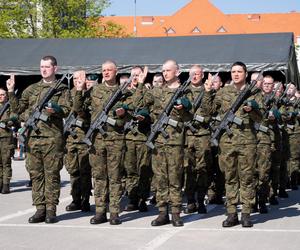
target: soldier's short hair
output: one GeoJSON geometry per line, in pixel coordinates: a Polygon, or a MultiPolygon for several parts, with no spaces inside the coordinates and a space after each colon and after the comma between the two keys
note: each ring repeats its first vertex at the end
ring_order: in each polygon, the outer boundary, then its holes
{"type": "Polygon", "coordinates": [[[240,61],[238,61],[234,62],[231,66],[231,70],[234,66],[240,66],[245,70],[243,71],[247,72],[247,67],[244,63],[240,61]]]}
{"type": "Polygon", "coordinates": [[[172,59],[169,59],[167,60],[163,63],[163,65],[170,62],[174,64],[177,70],[179,70],[179,64],[177,63],[178,62],[172,59]]]}
{"type": "Polygon", "coordinates": [[[45,61],[50,60],[51,61],[51,65],[53,66],[57,66],[57,60],[54,56],[48,55],[46,56],[45,56],[41,59],[45,61]]]}
{"type": "Polygon", "coordinates": [[[106,61],[102,63],[102,68],[103,66],[103,65],[110,64],[114,65],[117,70],[117,65],[115,61],[111,60],[106,60],[106,61]]]}

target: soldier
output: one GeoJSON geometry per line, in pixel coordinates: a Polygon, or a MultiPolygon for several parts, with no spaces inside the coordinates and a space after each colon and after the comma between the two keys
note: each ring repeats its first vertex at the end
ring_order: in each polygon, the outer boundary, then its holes
{"type": "MultiPolygon", "coordinates": [[[[159,214],[157,218],[151,222],[151,226],[160,226],[169,223],[168,204],[171,206],[172,220],[173,226],[183,226],[183,222],[180,216],[182,201],[181,189],[182,185],[183,163],[183,157],[184,135],[183,122],[188,113],[191,108],[191,103],[187,97],[184,96],[177,100],[171,113],[171,118],[179,123],[177,127],[167,126],[166,131],[169,135],[167,141],[160,133],[156,140],[156,147],[152,153],[152,165],[157,185],[156,200],[157,198],[157,206],[159,210],[159,214]]],[[[175,93],[176,89],[180,87],[180,83],[178,78],[179,72],[179,67],[176,61],[172,60],[167,60],[162,67],[162,72],[166,83],[164,87],[160,88],[153,88],[152,92],[154,96],[154,103],[152,112],[154,120],[155,121],[175,93]]]]}
{"type": "Polygon", "coordinates": [[[297,182],[298,178],[299,171],[300,151],[300,135],[299,137],[300,131],[297,115],[297,108],[293,105],[297,98],[295,97],[296,89],[295,84],[288,84],[287,95],[286,101],[284,99],[284,104],[281,109],[284,126],[286,131],[287,139],[287,150],[286,148],[287,156],[287,181],[292,190],[297,190],[298,188],[297,182]]]}
{"type": "MultiPolygon", "coordinates": [[[[0,190],[2,194],[6,194],[10,193],[10,180],[12,176],[11,158],[13,155],[14,150],[13,135],[11,128],[13,126],[16,124],[17,120],[16,116],[12,114],[8,104],[8,98],[7,93],[4,89],[0,88],[0,190]]],[[[10,79],[13,79],[15,76],[11,75],[10,79]]]]}
{"type": "Polygon", "coordinates": [[[98,75],[96,74],[87,74],[86,77],[86,89],[89,90],[94,86],[98,84],[98,75]]]}
{"type": "MultiPolygon", "coordinates": [[[[93,224],[99,224],[107,222],[106,208],[109,204],[110,220],[110,225],[117,225],[121,223],[121,220],[119,216],[120,210],[120,203],[122,192],[121,180],[123,171],[123,165],[122,161],[125,148],[124,135],[123,127],[127,116],[127,106],[120,101],[110,112],[109,115],[116,121],[115,125],[106,124],[105,128],[106,132],[104,136],[97,131],[92,140],[93,146],[89,158],[92,169],[92,174],[94,186],[94,193],[96,210],[95,216],[91,218],[90,223],[93,224]]],[[[79,114],[83,114],[84,112],[83,108],[85,103],[91,111],[91,121],[93,122],[97,115],[103,108],[106,103],[108,98],[116,91],[119,85],[116,81],[117,67],[113,61],[107,61],[102,64],[103,83],[93,87],[90,94],[91,98],[84,100],[82,92],[84,88],[84,83],[81,82],[76,85],[76,92],[74,104],[74,110],[79,114]]]]}
{"type": "Polygon", "coordinates": [[[154,74],[152,82],[152,87],[156,87],[160,88],[164,85],[164,81],[163,76],[161,73],[158,73],[154,74]]]}
{"type": "MultiPolygon", "coordinates": [[[[268,111],[271,105],[266,103],[267,98],[268,98],[272,91],[274,83],[274,79],[269,75],[268,75],[263,78],[263,81],[258,81],[257,87],[262,88],[262,93],[264,97],[263,108],[266,110],[261,124],[257,124],[257,140],[258,138],[257,147],[257,153],[256,176],[257,179],[256,184],[256,202],[253,208],[253,212],[257,212],[258,208],[260,213],[267,213],[268,211],[266,204],[269,192],[269,179],[271,166],[272,148],[272,136],[274,139],[273,133],[271,129],[268,129],[276,122],[273,110],[268,111]]],[[[251,79],[254,80],[258,77],[258,73],[256,73],[253,78],[251,74],[251,79]]]]}
{"type": "MultiPolygon", "coordinates": [[[[241,126],[233,124],[230,127],[232,134],[226,131],[220,138],[219,149],[220,152],[219,157],[220,165],[224,163],[226,195],[227,203],[227,219],[222,223],[223,227],[231,227],[239,224],[237,212],[237,206],[241,201],[242,207],[242,213],[241,222],[243,227],[252,227],[253,225],[250,219],[250,214],[251,208],[254,203],[255,193],[254,182],[256,147],[257,141],[254,126],[254,122],[260,122],[262,115],[257,104],[261,102],[260,94],[252,90],[251,94],[247,98],[247,102],[240,106],[235,115],[243,120],[241,126]]],[[[241,62],[235,62],[231,67],[231,77],[234,84],[226,86],[219,91],[217,93],[212,106],[212,113],[218,110],[221,117],[226,114],[234,102],[238,97],[240,93],[246,86],[247,69],[245,64],[241,62]]],[[[211,88],[210,84],[207,84],[204,99],[211,98],[211,92],[208,92],[211,88]]]]}
{"type": "MultiPolygon", "coordinates": [[[[83,144],[82,140],[89,126],[89,116],[78,117],[75,111],[72,110],[75,118],[81,122],[81,126],[76,126],[72,127],[72,134],[67,134],[66,147],[67,152],[65,156],[65,167],[70,175],[72,202],[66,207],[66,211],[73,211],[80,210],[84,212],[90,211],[90,206],[89,199],[91,192],[91,168],[89,162],[88,146],[84,142],[83,144]]],[[[73,75],[74,88],[71,91],[71,96],[73,100],[76,92],[76,86],[80,81],[85,82],[87,88],[87,80],[85,75],[85,71],[75,71],[73,75]]],[[[89,98],[89,91],[85,89],[85,98],[89,98]]]]}
{"type": "MultiPolygon", "coordinates": [[[[211,148],[212,160],[212,164],[211,171],[209,174],[211,182],[207,193],[208,199],[209,204],[213,204],[222,205],[224,204],[223,197],[223,196],[225,192],[225,187],[224,170],[220,168],[224,165],[222,163],[220,167],[218,153],[218,147],[212,145],[211,148]]],[[[219,75],[215,75],[212,79],[213,98],[215,97],[216,93],[220,90],[223,85],[223,83],[220,76],[219,75]]],[[[215,126],[216,126],[217,122],[215,118],[218,116],[216,112],[212,118],[213,118],[210,122],[210,128],[212,131],[215,126]]]]}
{"type": "MultiPolygon", "coordinates": [[[[184,212],[187,214],[197,212],[204,215],[207,211],[204,203],[204,199],[209,185],[208,173],[211,167],[212,161],[210,142],[210,133],[209,124],[210,118],[209,113],[209,109],[205,109],[205,105],[201,102],[200,107],[195,107],[194,102],[193,107],[192,116],[197,115],[203,117],[203,121],[191,121],[191,125],[197,130],[192,132],[187,126],[185,156],[187,159],[187,166],[185,166],[186,174],[186,184],[185,191],[187,198],[187,206],[184,212]],[[195,200],[195,194],[197,194],[197,200],[195,200]]],[[[190,70],[190,75],[192,75],[190,89],[193,96],[193,102],[205,90],[202,81],[204,75],[201,66],[195,64],[190,70]]]]}
{"type": "Polygon", "coordinates": [[[138,209],[141,212],[147,212],[147,208],[146,201],[149,196],[150,188],[151,167],[150,163],[151,155],[150,149],[145,144],[148,135],[150,130],[151,121],[150,116],[150,107],[153,103],[153,98],[147,89],[144,85],[144,81],[147,75],[147,66],[144,70],[139,65],[132,68],[131,73],[132,79],[130,91],[132,95],[124,101],[128,106],[128,112],[130,115],[135,121],[130,129],[129,127],[126,135],[126,148],[124,165],[126,170],[126,186],[129,200],[128,204],[125,208],[125,211],[133,211],[138,209]]]}
{"type": "MultiPolygon", "coordinates": [[[[52,97],[43,110],[44,114],[49,118],[45,121],[39,121],[37,124],[37,130],[28,130],[27,155],[26,162],[32,182],[32,192],[33,204],[37,210],[35,214],[29,218],[29,223],[38,223],[40,222],[53,223],[57,222],[56,211],[56,207],[59,203],[60,187],[60,171],[63,166],[64,145],[63,130],[63,118],[67,116],[70,106],[67,86],[61,85],[52,97]]],[[[20,99],[17,99],[14,93],[15,82],[11,79],[7,81],[7,86],[12,110],[17,113],[20,114],[28,109],[31,112],[49,89],[55,86],[57,81],[55,75],[58,69],[56,57],[51,56],[44,56],[40,62],[40,69],[42,80],[30,86],[24,90],[20,99]]]]}

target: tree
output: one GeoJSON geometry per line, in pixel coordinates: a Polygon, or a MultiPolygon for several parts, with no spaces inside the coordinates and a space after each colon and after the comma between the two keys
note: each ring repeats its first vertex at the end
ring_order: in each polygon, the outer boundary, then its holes
{"type": "Polygon", "coordinates": [[[109,0],[9,0],[0,0],[0,36],[3,38],[73,38],[118,37],[126,37],[128,36],[121,25],[110,22],[106,23],[102,23],[101,14],[103,10],[109,6],[109,0]]]}

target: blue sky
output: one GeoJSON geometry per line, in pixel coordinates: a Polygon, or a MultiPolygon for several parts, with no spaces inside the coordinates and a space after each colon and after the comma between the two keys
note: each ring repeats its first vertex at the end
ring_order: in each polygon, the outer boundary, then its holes
{"type": "MultiPolygon", "coordinates": [[[[137,15],[141,16],[146,15],[170,15],[172,14],[182,7],[187,4],[191,0],[110,0],[111,6],[102,12],[105,15],[119,15],[123,16],[134,15],[134,11],[135,7],[134,1],[136,1],[136,9],[137,15]]],[[[225,13],[227,14],[238,13],[272,13],[289,12],[294,10],[300,13],[300,0],[210,0],[211,2],[225,13]]]]}

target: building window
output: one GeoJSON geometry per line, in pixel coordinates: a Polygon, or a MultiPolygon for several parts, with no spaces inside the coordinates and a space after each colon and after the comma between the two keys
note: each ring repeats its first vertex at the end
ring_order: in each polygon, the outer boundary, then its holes
{"type": "Polygon", "coordinates": [[[217,31],[217,33],[226,33],[227,31],[222,25],[217,31]]]}
{"type": "Polygon", "coordinates": [[[191,32],[192,33],[201,33],[201,31],[197,26],[195,27],[194,28],[191,32]]]}
{"type": "Polygon", "coordinates": [[[174,29],[170,27],[170,29],[169,27],[166,31],[167,34],[176,34],[175,30],[174,29]]]}

